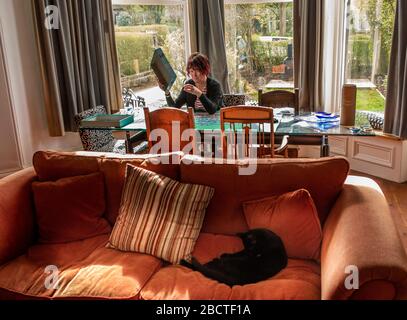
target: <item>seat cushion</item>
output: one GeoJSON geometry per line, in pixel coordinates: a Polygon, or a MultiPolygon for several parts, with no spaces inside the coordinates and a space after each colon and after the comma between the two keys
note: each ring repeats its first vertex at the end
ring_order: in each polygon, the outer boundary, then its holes
{"type": "MultiPolygon", "coordinates": [[[[320,299],[320,267],[318,263],[312,261],[289,259],[287,267],[270,279],[253,284],[242,286],[229,286],[207,278],[200,273],[181,266],[166,266],[153,275],[141,292],[140,297],[146,300],[184,300],[188,299],[197,300],[217,299],[221,300],[256,299],[260,300],[281,299],[320,299]]],[[[224,253],[233,253],[242,250],[243,244],[238,236],[233,236],[205,233],[201,233],[197,241],[193,254],[201,263],[205,263],[224,253]]]]}
{"type": "Polygon", "coordinates": [[[270,279],[253,284],[231,287],[213,280],[207,278],[200,273],[186,268],[182,266],[170,266],[162,268],[156,273],[142,290],[140,297],[145,300],[253,300],[321,300],[320,277],[320,268],[317,263],[305,260],[297,260],[289,259],[287,267],[278,274],[270,279]]]}
{"type": "Polygon", "coordinates": [[[138,299],[140,290],[148,280],[161,266],[162,262],[152,256],[134,253],[125,253],[105,248],[108,238],[107,234],[89,239],[63,244],[36,245],[31,247],[26,254],[0,267],[0,297],[4,298],[17,296],[18,298],[29,297],[52,299],[81,298],[116,299],[138,299]],[[45,268],[50,265],[57,266],[59,271],[58,280],[59,289],[54,290],[51,286],[48,290],[45,285],[51,274],[45,272],[45,268]]]}
{"type": "Polygon", "coordinates": [[[243,286],[234,286],[229,299],[236,300],[321,300],[321,286],[320,267],[316,262],[305,260],[289,259],[288,262],[287,267],[270,279],[255,284],[251,284],[243,286]]]}

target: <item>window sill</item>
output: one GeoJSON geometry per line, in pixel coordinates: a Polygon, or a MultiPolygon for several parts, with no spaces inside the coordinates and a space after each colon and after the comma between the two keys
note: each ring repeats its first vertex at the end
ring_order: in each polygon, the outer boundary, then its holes
{"type": "Polygon", "coordinates": [[[404,141],[405,139],[400,138],[394,135],[385,133],[383,131],[379,130],[374,130],[375,135],[378,137],[384,138],[396,141],[404,141]]]}

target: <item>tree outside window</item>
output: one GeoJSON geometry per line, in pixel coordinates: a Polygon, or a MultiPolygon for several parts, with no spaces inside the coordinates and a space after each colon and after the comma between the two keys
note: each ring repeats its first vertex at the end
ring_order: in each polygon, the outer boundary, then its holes
{"type": "Polygon", "coordinates": [[[358,86],[357,109],[362,110],[380,112],[384,111],[387,86],[387,81],[391,48],[394,24],[396,4],[396,0],[348,0],[347,23],[347,49],[345,79],[346,83],[353,83],[358,86]]]}
{"type": "Polygon", "coordinates": [[[294,64],[293,57],[293,2],[281,0],[259,1],[255,3],[229,3],[225,0],[225,20],[226,24],[225,33],[229,74],[229,82],[232,92],[237,93],[243,92],[255,99],[257,95],[257,89],[261,88],[270,90],[280,88],[293,88],[293,68],[294,64]]]}

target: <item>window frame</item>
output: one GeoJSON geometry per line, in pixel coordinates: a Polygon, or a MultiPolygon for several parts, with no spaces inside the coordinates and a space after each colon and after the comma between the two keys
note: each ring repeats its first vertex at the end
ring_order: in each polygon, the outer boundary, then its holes
{"type": "Polygon", "coordinates": [[[112,5],[183,5],[184,27],[184,35],[185,41],[184,45],[185,55],[185,65],[187,64],[187,60],[191,53],[191,44],[190,31],[189,33],[190,28],[189,9],[189,0],[112,0],[112,5]]]}
{"type": "MultiPolygon", "coordinates": [[[[348,40],[348,32],[347,28],[348,22],[348,4],[349,0],[338,0],[344,4],[333,6],[329,1],[325,9],[324,14],[327,18],[325,22],[325,29],[338,33],[338,35],[332,39],[328,39],[328,32],[325,33],[325,43],[330,44],[324,50],[324,65],[327,64],[327,57],[333,58],[332,66],[341,69],[336,71],[334,77],[325,79],[325,95],[324,99],[325,111],[332,112],[339,112],[340,110],[342,95],[342,85],[347,82],[346,73],[347,63],[346,65],[348,40]]],[[[130,5],[134,4],[143,5],[183,5],[184,21],[184,32],[185,42],[184,47],[186,61],[191,53],[191,43],[190,28],[191,24],[190,13],[190,0],[112,0],[112,5],[130,5]]],[[[249,4],[274,3],[290,3],[296,0],[224,0],[224,5],[249,4]]],[[[332,70],[328,65],[327,70],[332,70]]]]}
{"type": "MultiPolygon", "coordinates": [[[[369,25],[369,28],[371,28],[370,33],[373,33],[372,45],[373,49],[373,53],[371,57],[372,61],[372,64],[370,73],[370,77],[366,80],[377,87],[374,89],[384,100],[384,111],[358,109],[360,111],[364,111],[376,113],[384,113],[386,104],[387,97],[378,89],[377,85],[374,80],[375,74],[377,68],[379,63],[379,59],[381,56],[380,48],[377,43],[378,32],[378,26],[373,25],[369,25]]],[[[346,2],[345,7],[345,18],[344,22],[345,28],[344,46],[343,59],[343,83],[348,83],[353,80],[359,80],[351,78],[351,74],[347,74],[347,70],[349,61],[348,57],[349,51],[348,52],[349,40],[351,35],[350,28],[351,22],[350,24],[351,16],[350,12],[352,4],[355,0],[341,0],[346,2]]],[[[382,0],[381,1],[380,6],[377,2],[380,0],[376,0],[376,16],[379,14],[383,4],[382,0]]],[[[357,83],[356,84],[357,88],[362,90],[368,88],[364,88],[357,83]]],[[[355,107],[358,108],[358,105],[355,107]]]]}

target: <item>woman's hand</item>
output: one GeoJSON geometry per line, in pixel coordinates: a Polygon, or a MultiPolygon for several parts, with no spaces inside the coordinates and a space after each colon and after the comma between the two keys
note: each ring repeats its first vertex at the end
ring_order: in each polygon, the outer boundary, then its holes
{"type": "Polygon", "coordinates": [[[202,91],[200,90],[195,86],[191,84],[186,84],[185,86],[184,84],[183,90],[188,93],[192,94],[198,97],[198,98],[202,95],[202,91]]]}

